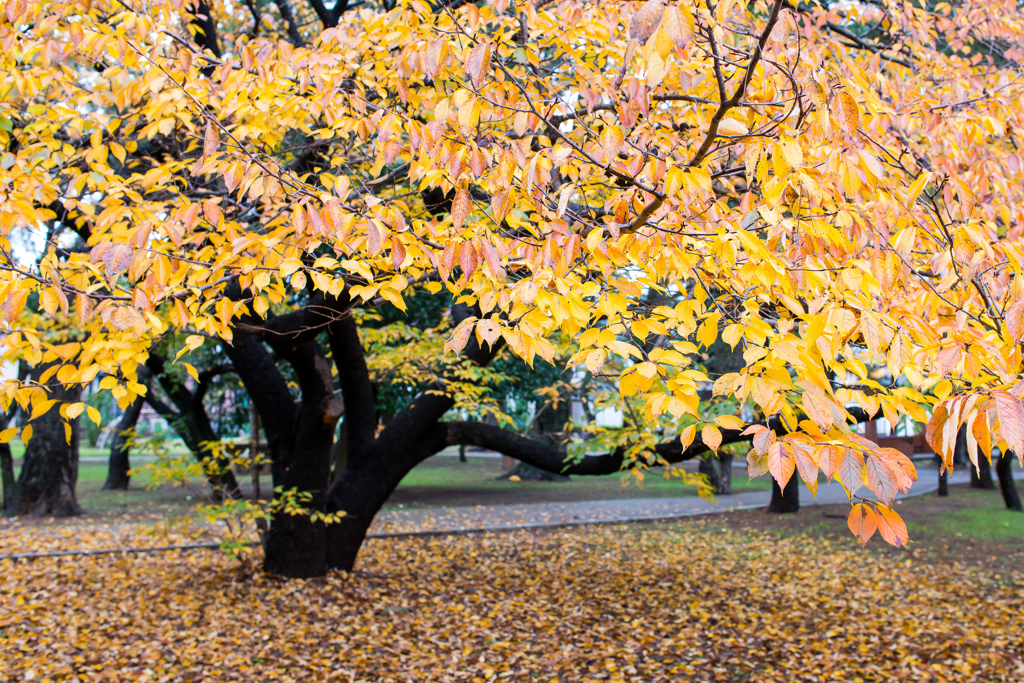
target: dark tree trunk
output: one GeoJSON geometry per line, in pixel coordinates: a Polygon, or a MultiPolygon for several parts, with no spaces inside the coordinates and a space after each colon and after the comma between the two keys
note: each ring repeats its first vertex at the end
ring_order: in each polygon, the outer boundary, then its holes
{"type": "Polygon", "coordinates": [[[1001,492],[1007,509],[1017,511],[1024,512],[1024,505],[1022,505],[1021,499],[1013,477],[1012,466],[1014,457],[1011,451],[1007,450],[1001,454],[996,464],[996,468],[1001,492]]]}
{"type": "Polygon", "coordinates": [[[699,461],[698,471],[706,476],[713,490],[716,495],[731,495],[732,463],[733,457],[731,453],[722,452],[716,455],[711,453],[699,461]]]}
{"type": "Polygon", "coordinates": [[[798,477],[794,474],[790,479],[786,487],[783,491],[776,481],[772,478],[772,495],[769,507],[768,512],[781,514],[796,513],[799,509],[799,500],[798,477]]]}
{"type": "Polygon", "coordinates": [[[127,432],[134,430],[146,400],[142,396],[138,396],[124,411],[115,428],[111,443],[107,478],[103,486],[103,490],[127,490],[129,486],[129,473],[130,469],[129,454],[129,436],[127,432]]]}
{"type": "Polygon", "coordinates": [[[720,477],[720,464],[713,454],[710,453],[698,461],[698,472],[704,475],[708,483],[712,490],[716,495],[721,493],[720,488],[721,484],[720,477]]]}
{"type": "Polygon", "coordinates": [[[970,464],[971,472],[971,480],[970,487],[973,488],[987,490],[993,490],[996,488],[991,473],[991,466],[988,458],[983,454],[979,453],[978,458],[978,467],[976,468],[970,464]]]}
{"type": "Polygon", "coordinates": [[[971,473],[971,480],[970,487],[994,491],[995,487],[991,473],[991,465],[986,454],[978,452],[978,466],[971,465],[968,453],[966,427],[960,427],[954,448],[954,465],[966,463],[971,473]]]}
{"type": "Polygon", "coordinates": [[[2,500],[0,500],[0,511],[6,511],[11,501],[15,484],[13,462],[12,454],[9,443],[0,444],[0,485],[2,485],[2,500]]]}
{"type": "Polygon", "coordinates": [[[942,469],[939,474],[939,478],[937,495],[941,497],[948,497],[948,472],[944,469],[942,469]]]}
{"type": "MultiPolygon", "coordinates": [[[[330,473],[334,435],[333,423],[324,424],[323,415],[311,412],[301,417],[293,449],[284,458],[287,462],[282,476],[274,478],[274,486],[286,491],[293,489],[300,493],[308,493],[311,497],[301,503],[308,513],[325,511],[326,490],[330,473]]],[[[264,570],[270,573],[295,578],[305,578],[325,575],[327,570],[325,546],[325,524],[321,521],[313,521],[309,514],[292,515],[283,511],[274,515],[265,540],[264,570]]]]}
{"type": "Polygon", "coordinates": [[[732,482],[733,454],[728,452],[720,452],[718,457],[719,467],[719,489],[718,493],[721,495],[731,495],[732,491],[732,482]]]}
{"type": "MultiPolygon", "coordinates": [[[[50,388],[50,396],[59,402],[43,415],[31,422],[33,433],[27,445],[21,470],[7,509],[8,516],[27,515],[65,517],[80,514],[81,510],[75,495],[79,460],[79,424],[77,419],[70,421],[70,444],[66,435],[67,422],[59,415],[59,404],[78,402],[81,392],[80,388],[67,388],[63,385],[57,384],[50,388]]],[[[31,376],[36,382],[49,366],[41,365],[32,369],[31,376]]]]}

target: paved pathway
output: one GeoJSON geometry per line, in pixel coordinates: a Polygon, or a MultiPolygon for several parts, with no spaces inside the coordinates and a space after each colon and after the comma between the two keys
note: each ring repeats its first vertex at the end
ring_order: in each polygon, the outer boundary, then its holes
{"type": "MultiPolygon", "coordinates": [[[[673,498],[645,498],[618,500],[538,503],[530,504],[388,510],[378,513],[369,533],[369,537],[382,537],[437,533],[463,533],[475,531],[499,531],[523,528],[534,528],[671,519],[744,509],[764,508],[770,503],[771,491],[756,491],[716,497],[713,503],[696,496],[673,498]]],[[[843,503],[848,502],[846,493],[838,482],[820,485],[816,499],[801,483],[801,506],[843,503]]],[[[938,486],[936,470],[921,470],[922,476],[906,495],[900,494],[897,499],[934,492],[938,486]]],[[[968,483],[971,477],[965,469],[951,474],[950,485],[968,483]]],[[[865,486],[857,493],[866,498],[875,498],[865,486]]],[[[1024,472],[1014,472],[1016,479],[1024,479],[1024,472]]]]}

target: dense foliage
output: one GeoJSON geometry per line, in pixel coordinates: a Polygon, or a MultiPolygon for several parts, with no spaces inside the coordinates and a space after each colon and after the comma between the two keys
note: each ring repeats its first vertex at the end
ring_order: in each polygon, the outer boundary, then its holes
{"type": "MultiPolygon", "coordinates": [[[[341,412],[320,354],[300,341],[386,302],[403,309],[410,291],[436,293],[464,305],[450,332],[416,330],[438,361],[425,395],[461,383],[463,400],[502,345],[527,361],[555,358],[558,344],[571,344],[570,362],[607,381],[634,416],[630,438],[585,471],[667,462],[752,437],[751,471],[814,484],[820,469],[854,493],[865,484],[878,499],[857,502],[850,526],[866,538],[876,527],[891,544],[907,543],[906,528],[889,504],[916,476],[907,457],[855,436],[847,406],[924,422],[937,404],[931,437],[950,465],[950,437],[967,421],[973,442],[1024,453],[1021,244],[1021,12],[1014,2],[852,5],[846,10],[776,2],[539,2],[435,5],[409,0],[390,10],[276,2],[277,15],[262,15],[241,3],[8,0],[0,28],[0,220],[6,356],[49,366],[36,383],[8,381],[1,396],[36,418],[54,406],[47,385],[101,382],[124,406],[146,389],[135,376],[157,341],[182,334],[181,354],[214,340],[231,356],[251,395],[270,381],[239,364],[286,333],[295,345],[273,349],[295,368],[304,404],[270,446],[282,484],[324,489],[327,461],[285,457],[287,438],[303,444],[315,410],[332,429],[341,412]],[[708,385],[767,418],[749,431],[736,415],[700,415],[698,391],[708,385]],[[693,361],[719,338],[743,349],[743,369],[710,377],[693,361]],[[472,367],[452,354],[468,349],[472,367]]],[[[553,468],[553,455],[533,451],[508,435],[468,426],[450,428],[431,443],[477,442],[553,468]]],[[[348,419],[360,400],[331,341],[348,419]]],[[[72,401],[58,408],[69,421],[94,408],[72,401]]],[[[277,403],[266,397],[261,411],[268,426],[277,403]]],[[[345,506],[341,493],[313,504],[345,506]]]]}

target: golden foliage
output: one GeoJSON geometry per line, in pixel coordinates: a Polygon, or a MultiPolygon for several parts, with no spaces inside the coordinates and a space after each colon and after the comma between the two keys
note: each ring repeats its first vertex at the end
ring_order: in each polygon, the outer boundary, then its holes
{"type": "MultiPolygon", "coordinates": [[[[1016,3],[896,4],[884,9],[885,44],[866,41],[848,30],[859,17],[825,9],[787,10],[782,2],[585,2],[525,3],[516,16],[507,1],[436,12],[423,0],[407,0],[388,13],[360,6],[335,27],[290,43],[281,25],[252,38],[242,3],[210,3],[210,11],[227,30],[221,58],[196,43],[193,3],[150,1],[8,0],[0,31],[0,296],[4,303],[5,358],[56,364],[47,381],[85,384],[106,373],[100,385],[125,405],[146,388],[134,379],[152,344],[172,331],[191,335],[183,353],[210,338],[231,341],[238,318],[279,312],[310,291],[372,307],[386,301],[404,309],[408,288],[443,287],[483,315],[455,328],[441,351],[461,351],[471,338],[501,340],[525,360],[554,358],[556,337],[576,341],[569,364],[607,373],[606,357],[618,356],[618,393],[641,400],[643,420],[700,416],[696,392],[706,383],[780,425],[790,435],[751,453],[752,464],[780,480],[828,466],[853,495],[863,483],[883,500],[876,522],[885,539],[906,542],[889,500],[914,472],[852,434],[847,406],[924,423],[939,402],[993,396],[986,429],[992,445],[1024,451],[1022,187],[1017,133],[1024,125],[1019,67],[1024,19],[1016,3]],[[694,357],[720,338],[743,350],[744,370],[715,378],[692,366],[694,357]],[[418,193],[429,187],[453,198],[450,213],[432,216],[418,193]],[[45,242],[37,259],[24,259],[14,248],[25,236],[45,242]],[[62,240],[79,239],[88,250],[64,251],[62,240]]],[[[44,387],[9,381],[0,396],[37,417],[52,404],[44,387]]]]}

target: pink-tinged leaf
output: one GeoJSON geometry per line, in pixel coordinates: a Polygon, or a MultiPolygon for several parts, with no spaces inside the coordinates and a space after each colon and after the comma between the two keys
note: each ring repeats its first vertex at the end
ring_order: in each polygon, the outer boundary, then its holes
{"type": "Polygon", "coordinates": [[[817,491],[818,465],[808,447],[802,444],[792,444],[792,450],[800,477],[815,496],[817,491]]]}
{"type": "Polygon", "coordinates": [[[634,14],[631,20],[629,28],[629,37],[642,45],[652,36],[660,24],[665,7],[665,0],[647,0],[634,14]]]}
{"type": "Polygon", "coordinates": [[[478,322],[476,326],[476,331],[479,337],[482,341],[487,343],[488,347],[492,347],[500,336],[500,323],[496,320],[489,318],[478,322]]]}
{"type": "Polygon", "coordinates": [[[851,449],[844,449],[835,472],[835,476],[851,495],[855,493],[864,484],[864,461],[862,455],[858,451],[851,449]]]}
{"type": "Polygon", "coordinates": [[[768,470],[783,490],[795,471],[795,462],[790,447],[782,442],[777,441],[768,448],[767,459],[768,470]]]}
{"type": "Polygon", "coordinates": [[[103,253],[103,260],[107,273],[112,276],[120,273],[127,269],[131,261],[132,251],[127,245],[115,243],[109,246],[103,253]]]}
{"type": "Polygon", "coordinates": [[[467,55],[464,66],[467,74],[470,78],[473,85],[478,88],[481,86],[486,76],[490,69],[490,64],[492,47],[490,43],[482,43],[470,50],[467,55]]]}
{"type": "Polygon", "coordinates": [[[848,525],[853,534],[861,540],[862,545],[866,543],[876,531],[878,524],[876,514],[868,505],[862,504],[856,504],[852,508],[848,518],[848,525]]]}
{"type": "Polygon", "coordinates": [[[896,477],[886,462],[881,458],[871,454],[867,459],[865,467],[866,476],[865,480],[869,488],[878,496],[879,500],[888,505],[894,500],[898,490],[896,477]]]}
{"type": "Polygon", "coordinates": [[[392,237],[391,259],[393,267],[396,271],[400,269],[405,260],[407,253],[405,246],[396,235],[392,237]]]}
{"type": "Polygon", "coordinates": [[[916,469],[911,460],[907,455],[896,449],[890,448],[879,448],[872,454],[883,459],[889,467],[893,474],[896,480],[896,484],[899,490],[906,493],[917,479],[917,474],[916,469]]]}
{"type": "Polygon", "coordinates": [[[212,121],[208,121],[206,128],[204,140],[203,155],[204,157],[212,155],[217,151],[219,144],[219,131],[212,121]]]}
{"type": "Polygon", "coordinates": [[[452,351],[461,352],[468,342],[477,321],[476,317],[470,317],[461,322],[456,328],[451,336],[444,346],[444,352],[452,351]]]}
{"type": "Polygon", "coordinates": [[[1005,391],[993,391],[993,395],[1002,438],[1007,444],[1019,457],[1024,449],[1024,408],[1016,397],[1005,391]]]}
{"type": "Polygon", "coordinates": [[[904,522],[898,514],[889,508],[880,506],[876,508],[878,529],[884,540],[892,545],[899,547],[905,547],[909,540],[909,536],[907,528],[904,522]]]}
{"type": "Polygon", "coordinates": [[[835,476],[839,461],[842,456],[844,449],[838,446],[823,446],[816,449],[814,453],[818,466],[828,479],[830,479],[835,476]]]}
{"type": "Polygon", "coordinates": [[[458,188],[453,201],[451,212],[453,226],[456,230],[461,229],[464,223],[465,219],[471,211],[472,207],[472,200],[470,195],[464,188],[458,188]]]}
{"type": "Polygon", "coordinates": [[[765,428],[755,433],[752,440],[752,445],[759,455],[764,456],[768,451],[771,445],[776,441],[775,431],[765,428]]]}
{"type": "Polygon", "coordinates": [[[5,10],[7,17],[12,24],[17,24],[19,19],[27,12],[27,0],[8,0],[5,10]]]}
{"type": "Polygon", "coordinates": [[[760,476],[768,472],[767,459],[763,456],[761,456],[752,448],[747,455],[748,475],[750,479],[760,476]]]}
{"type": "Polygon", "coordinates": [[[428,79],[433,79],[438,73],[442,65],[447,52],[446,47],[446,40],[442,38],[430,44],[427,48],[424,65],[425,74],[428,79]]]}
{"type": "Polygon", "coordinates": [[[665,10],[661,22],[661,27],[679,48],[685,47],[693,38],[695,31],[695,21],[688,7],[681,2],[676,6],[668,6],[665,10]]]}

